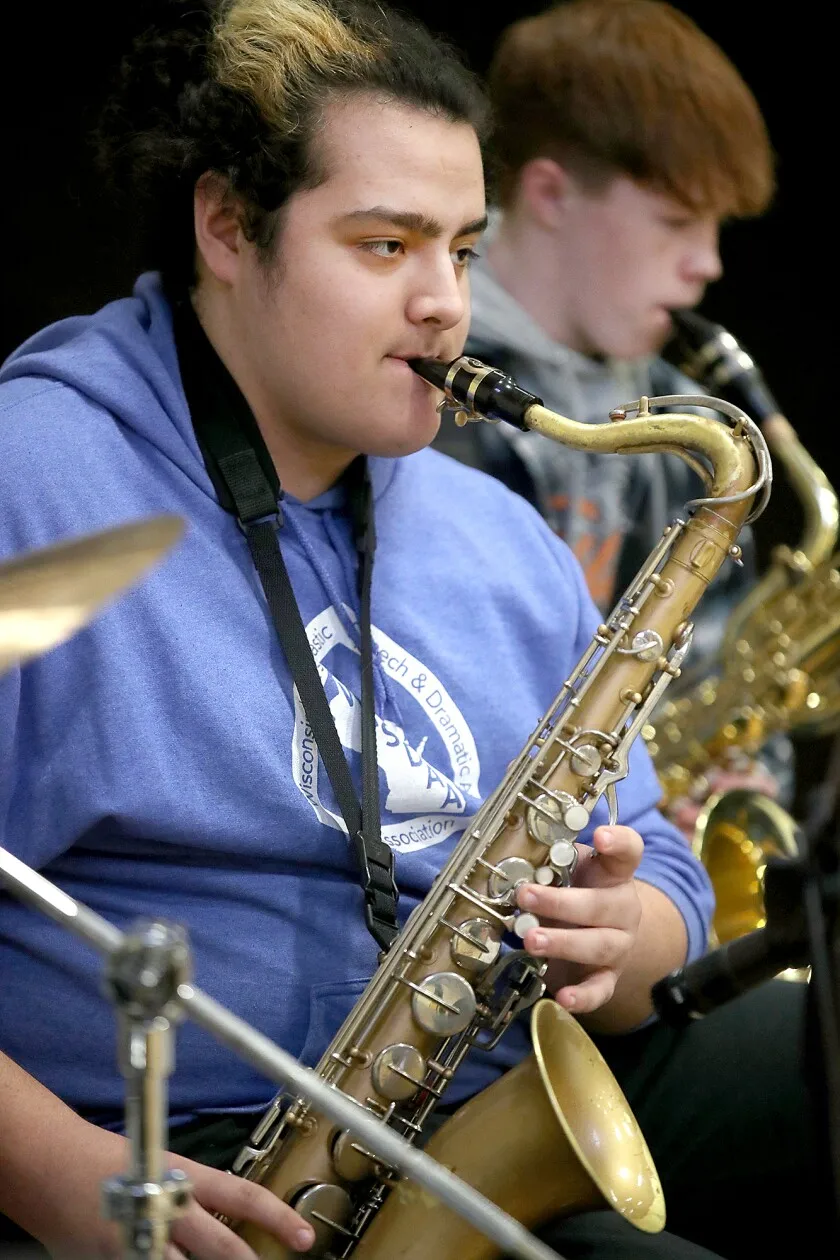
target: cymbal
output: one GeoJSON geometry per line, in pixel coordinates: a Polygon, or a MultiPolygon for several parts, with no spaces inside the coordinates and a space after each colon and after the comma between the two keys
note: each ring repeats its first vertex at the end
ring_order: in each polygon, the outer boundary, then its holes
{"type": "Polygon", "coordinates": [[[0,674],[63,643],[91,620],[109,600],[141,577],[183,534],[184,522],[180,517],[164,514],[108,529],[40,549],[25,552],[0,564],[0,674]]]}

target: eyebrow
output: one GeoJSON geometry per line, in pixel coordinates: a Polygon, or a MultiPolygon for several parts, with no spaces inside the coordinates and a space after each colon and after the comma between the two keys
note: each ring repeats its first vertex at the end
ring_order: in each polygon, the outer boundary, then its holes
{"type": "MultiPolygon", "coordinates": [[[[351,212],[341,217],[345,221],[365,220],[373,219],[412,231],[431,239],[438,238],[445,234],[445,229],[439,221],[420,212],[412,211],[403,211],[383,206],[376,206],[351,212]]],[[[464,225],[454,234],[455,238],[482,233],[487,226],[489,216],[485,216],[464,225]]]]}

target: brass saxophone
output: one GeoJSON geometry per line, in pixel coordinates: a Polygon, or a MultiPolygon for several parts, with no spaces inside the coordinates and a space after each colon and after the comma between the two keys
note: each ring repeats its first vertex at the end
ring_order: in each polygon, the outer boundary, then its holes
{"type": "MultiPolygon", "coordinates": [[[[531,1229],[546,1219],[590,1206],[611,1206],[643,1231],[656,1232],[664,1225],[663,1195],[650,1153],[613,1075],[577,1021],[551,1000],[540,1001],[546,964],[502,942],[525,934],[538,921],[515,907],[520,882],[569,883],[576,855],[574,841],[587,827],[594,804],[604,795],[616,821],[615,784],[627,775],[629,748],[672,678],[677,677],[692,638],[691,611],[726,557],[738,557],[737,534],[765,505],[772,475],[766,445],[753,421],[729,403],[706,399],[726,420],[683,414],[651,414],[648,405],[679,406],[697,399],[675,396],[635,402],[612,411],[610,425],[583,425],[554,414],[504,374],[464,356],[449,365],[426,359],[411,364],[422,377],[445,392],[441,408],[456,408],[456,420],[505,419],[579,448],[608,452],[672,450],[695,463],[705,476],[709,495],[688,505],[687,519],[674,521],[591,644],[498,788],[481,807],[421,904],[415,909],[315,1070],[321,1078],[361,1103],[411,1141],[424,1136],[424,1126],[470,1048],[493,1047],[517,1014],[530,1007],[534,1053],[458,1110],[432,1138],[425,1150],[531,1229]],[[504,1161],[491,1152],[501,1126],[507,1135],[504,1161]]],[[[338,1132],[303,1099],[277,1096],[233,1165],[234,1172],[263,1184],[310,1220],[316,1231],[315,1256],[372,1260],[476,1260],[498,1254],[491,1242],[382,1165],[347,1132],[338,1132]]],[[[256,1227],[234,1225],[259,1256],[277,1260],[292,1254],[256,1227]]]]}
{"type": "MultiPolygon", "coordinates": [[[[678,796],[691,795],[701,799],[708,790],[704,776],[711,767],[758,754],[770,735],[780,733],[819,735],[832,733],[840,722],[840,554],[833,554],[838,538],[838,498],[824,473],[809,454],[780,410],[753,359],[728,331],[693,311],[673,313],[676,334],[665,351],[667,358],[702,386],[746,408],[759,421],[773,456],[780,463],[801,504],[805,521],[798,547],[776,546],[767,572],[732,612],[723,631],[717,672],[691,685],[685,677],[674,687],[643,733],[663,787],[665,811],[678,796]]],[[[762,874],[768,857],[796,857],[795,823],[781,806],[760,793],[737,789],[707,798],[695,828],[694,849],[708,870],[717,896],[713,938],[722,944],[764,925],[762,874]]]]}

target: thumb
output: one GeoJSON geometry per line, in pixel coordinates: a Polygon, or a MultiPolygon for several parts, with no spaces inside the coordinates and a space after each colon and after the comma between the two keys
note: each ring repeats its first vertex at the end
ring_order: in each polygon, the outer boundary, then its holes
{"type": "Polygon", "coordinates": [[[587,850],[586,859],[582,862],[579,878],[574,882],[589,887],[606,888],[629,882],[633,877],[641,859],[644,847],[641,835],[629,826],[599,826],[594,833],[592,846],[579,846],[587,850]]]}

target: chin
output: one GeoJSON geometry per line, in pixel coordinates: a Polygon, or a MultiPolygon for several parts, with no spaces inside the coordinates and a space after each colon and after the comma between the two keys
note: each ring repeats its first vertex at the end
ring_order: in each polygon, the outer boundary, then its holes
{"type": "Polygon", "coordinates": [[[639,335],[631,339],[627,338],[616,341],[613,346],[605,351],[606,355],[615,359],[629,361],[658,355],[668,338],[669,334],[663,333],[648,333],[639,335]]]}
{"type": "Polygon", "coordinates": [[[440,425],[440,417],[434,412],[432,418],[424,418],[398,431],[391,426],[384,428],[376,434],[371,434],[367,446],[367,454],[387,458],[398,458],[413,454],[429,446],[437,435],[440,425]]]}
{"type": "Polygon", "coordinates": [[[620,360],[630,360],[657,355],[672,335],[673,327],[670,316],[662,309],[653,317],[647,315],[643,318],[638,316],[634,319],[628,318],[617,324],[610,330],[604,329],[598,341],[600,354],[620,360]]]}
{"type": "Polygon", "coordinates": [[[669,324],[668,328],[650,337],[646,354],[654,355],[658,355],[670,339],[674,331],[673,325],[669,324]]]}
{"type": "Polygon", "coordinates": [[[370,406],[367,416],[364,436],[366,453],[373,456],[392,458],[412,454],[428,446],[435,438],[439,429],[441,418],[436,408],[440,395],[429,386],[401,361],[391,361],[394,372],[393,378],[389,377],[386,389],[370,395],[370,406]]]}

